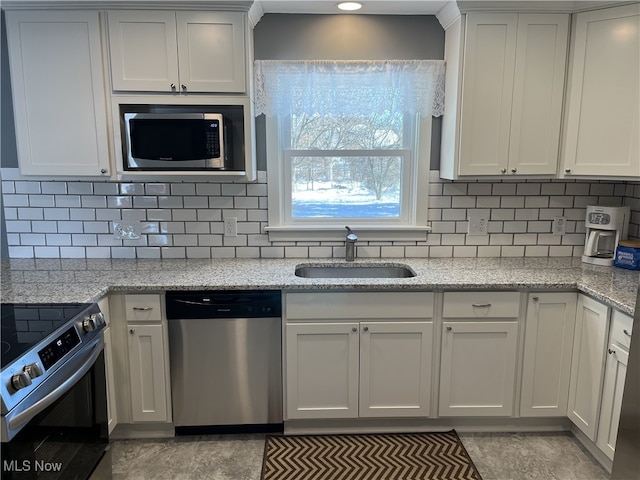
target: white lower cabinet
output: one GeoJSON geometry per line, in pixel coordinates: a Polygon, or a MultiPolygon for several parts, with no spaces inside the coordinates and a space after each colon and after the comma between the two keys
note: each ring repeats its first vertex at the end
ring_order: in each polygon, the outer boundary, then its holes
{"type": "Polygon", "coordinates": [[[440,379],[439,416],[513,416],[513,411],[516,365],[516,354],[518,323],[514,321],[448,322],[443,322],[440,379]]]}
{"type": "Polygon", "coordinates": [[[360,323],[360,370],[359,417],[429,416],[433,322],[381,322],[379,323],[360,323]]]}
{"type": "Polygon", "coordinates": [[[612,461],[614,456],[624,388],[628,358],[628,352],[616,345],[609,345],[604,378],[603,393],[601,406],[597,439],[597,445],[612,461]]]}
{"type": "Polygon", "coordinates": [[[104,296],[98,303],[100,309],[104,316],[107,325],[103,332],[104,350],[105,370],[107,401],[107,420],[108,434],[110,435],[118,423],[117,408],[116,385],[114,371],[114,350],[111,332],[111,318],[108,298],[104,296]]]}
{"type": "Polygon", "coordinates": [[[576,292],[556,293],[529,293],[525,326],[524,349],[521,390],[520,417],[537,417],[566,416],[569,387],[577,298],[576,292]]]}
{"type": "Polygon", "coordinates": [[[291,419],[306,418],[356,418],[358,414],[358,396],[359,344],[358,323],[324,323],[290,324],[286,325],[286,367],[287,417],[291,419]]]}
{"type": "Polygon", "coordinates": [[[359,293],[294,293],[286,295],[285,359],[286,416],[288,420],[303,419],[377,417],[417,417],[429,415],[433,335],[433,294],[425,292],[393,292],[359,293]]]}
{"type": "Polygon", "coordinates": [[[164,422],[168,420],[167,413],[167,392],[165,363],[163,325],[129,324],[127,328],[129,333],[129,366],[131,382],[132,420],[136,422],[164,422]]]}
{"type": "Polygon", "coordinates": [[[445,292],[443,298],[443,314],[439,395],[439,415],[444,417],[451,416],[513,416],[516,378],[518,321],[520,306],[520,292],[445,292]]]}
{"type": "Polygon", "coordinates": [[[612,315],[610,337],[605,368],[602,398],[599,419],[598,433],[596,444],[612,461],[614,456],[623,394],[624,389],[633,321],[633,318],[614,309],[612,315]]]}
{"type": "Polygon", "coordinates": [[[569,395],[567,417],[592,441],[596,441],[597,426],[600,407],[602,383],[604,374],[605,356],[609,326],[609,307],[597,301],[580,294],[578,297],[569,395]]]}
{"type": "Polygon", "coordinates": [[[105,359],[105,374],[107,382],[107,420],[108,432],[110,435],[117,424],[117,412],[116,387],[113,369],[113,352],[110,327],[107,327],[103,332],[105,359]]]}
{"type": "Polygon", "coordinates": [[[113,361],[115,382],[117,386],[116,393],[119,424],[166,424],[172,421],[171,409],[167,327],[162,306],[162,296],[158,294],[123,294],[110,297],[110,309],[112,318],[111,333],[113,344],[113,361]]]}

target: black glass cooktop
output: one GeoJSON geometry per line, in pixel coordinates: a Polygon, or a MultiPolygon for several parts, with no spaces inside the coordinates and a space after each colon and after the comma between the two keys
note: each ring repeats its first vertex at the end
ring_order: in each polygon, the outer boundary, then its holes
{"type": "Polygon", "coordinates": [[[38,344],[50,334],[72,320],[90,306],[90,304],[4,304],[0,305],[1,317],[1,368],[5,367],[38,344]]]}

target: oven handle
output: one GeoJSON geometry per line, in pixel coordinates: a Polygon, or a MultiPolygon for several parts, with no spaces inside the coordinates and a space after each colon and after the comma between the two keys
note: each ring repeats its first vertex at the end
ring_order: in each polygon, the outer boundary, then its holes
{"type": "Polygon", "coordinates": [[[87,360],[83,362],[81,366],[66,380],[44,397],[23,411],[16,414],[9,422],[9,427],[12,431],[30,420],[38,414],[46,409],[55,402],[74,386],[74,384],[88,372],[93,366],[103,349],[102,337],[100,337],[93,346],[87,360]]]}

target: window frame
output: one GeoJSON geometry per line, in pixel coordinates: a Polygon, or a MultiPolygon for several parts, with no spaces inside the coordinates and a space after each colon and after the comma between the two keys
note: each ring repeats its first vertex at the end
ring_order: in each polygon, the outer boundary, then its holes
{"type": "MultiPolygon", "coordinates": [[[[408,218],[404,220],[369,222],[363,220],[337,219],[333,222],[326,220],[315,222],[310,220],[300,221],[292,221],[288,218],[285,202],[289,202],[288,212],[290,209],[291,195],[287,193],[290,169],[285,168],[285,161],[290,152],[300,152],[297,150],[285,149],[285,135],[284,130],[289,122],[279,116],[267,116],[265,120],[268,187],[268,225],[265,229],[269,236],[269,241],[343,241],[347,223],[358,235],[360,240],[369,241],[426,241],[427,233],[431,228],[428,222],[428,206],[432,124],[432,116],[420,117],[416,114],[415,119],[411,121],[413,132],[413,143],[403,150],[384,150],[388,154],[409,150],[410,163],[409,172],[403,172],[403,180],[410,179],[410,191],[401,193],[408,201],[408,218]]],[[[316,151],[326,156],[339,151],[316,151]]]]}

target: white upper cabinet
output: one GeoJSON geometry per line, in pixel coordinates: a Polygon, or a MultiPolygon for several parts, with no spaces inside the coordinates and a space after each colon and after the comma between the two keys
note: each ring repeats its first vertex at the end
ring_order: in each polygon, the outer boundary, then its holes
{"type": "Polygon", "coordinates": [[[534,175],[556,176],[558,162],[563,95],[567,53],[569,15],[562,14],[470,13],[451,24],[446,33],[445,58],[447,65],[447,108],[443,122],[441,165],[440,176],[449,179],[473,176],[534,175]]]}
{"type": "Polygon", "coordinates": [[[22,175],[100,176],[109,174],[109,152],[108,148],[106,98],[100,30],[100,13],[96,11],[49,11],[34,10],[30,11],[6,11],[6,23],[19,165],[22,175]]]}
{"type": "Polygon", "coordinates": [[[121,91],[201,93],[246,93],[245,13],[237,12],[211,12],[133,11],[108,11],[109,41],[113,91],[121,91]]]}
{"type": "Polygon", "coordinates": [[[575,15],[575,23],[566,111],[562,174],[568,178],[578,175],[601,176],[640,177],[640,21],[640,4],[631,5],[582,13],[575,15]]]}

